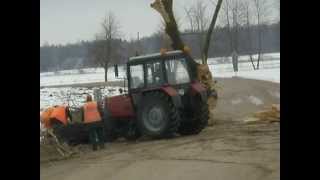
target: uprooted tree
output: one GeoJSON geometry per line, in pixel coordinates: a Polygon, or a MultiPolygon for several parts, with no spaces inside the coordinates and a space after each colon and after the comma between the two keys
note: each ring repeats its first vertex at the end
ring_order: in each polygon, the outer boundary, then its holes
{"type": "MultiPolygon", "coordinates": [[[[159,12],[163,19],[165,23],[165,31],[170,38],[172,42],[171,46],[175,50],[186,50],[186,46],[182,40],[180,34],[174,15],[173,10],[173,0],[155,0],[151,5],[152,8],[159,12]]],[[[202,65],[193,60],[189,63],[194,66],[196,71],[197,77],[198,80],[205,85],[208,90],[216,90],[215,83],[212,75],[207,64],[208,50],[210,45],[211,35],[213,31],[218,15],[222,2],[222,0],[218,0],[218,2],[208,30],[206,34],[203,48],[202,53],[202,65]]],[[[212,112],[216,105],[217,99],[211,96],[208,99],[208,103],[210,112],[209,119],[209,125],[213,125],[213,114],[212,112]]],[[[190,52],[191,51],[185,51],[190,52]]]]}

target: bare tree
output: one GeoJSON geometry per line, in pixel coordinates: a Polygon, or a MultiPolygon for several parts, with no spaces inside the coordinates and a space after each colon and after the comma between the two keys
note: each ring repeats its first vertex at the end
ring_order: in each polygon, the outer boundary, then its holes
{"type": "Polygon", "coordinates": [[[273,7],[274,6],[273,8],[275,8],[278,14],[278,15],[275,20],[278,21],[280,21],[280,0],[275,0],[273,7]]]}
{"type": "Polygon", "coordinates": [[[105,81],[107,81],[107,74],[109,65],[112,63],[119,61],[120,57],[120,53],[119,51],[121,47],[121,40],[119,39],[120,33],[120,26],[114,14],[110,12],[109,14],[105,16],[101,25],[102,25],[102,31],[100,34],[96,35],[96,39],[93,43],[93,45],[90,49],[89,53],[93,61],[98,65],[104,68],[105,72],[105,81]]]}
{"type": "Polygon", "coordinates": [[[256,69],[255,65],[253,61],[252,48],[252,34],[250,18],[251,17],[250,11],[251,13],[250,8],[250,2],[251,1],[247,0],[243,2],[243,6],[245,11],[246,19],[245,17],[246,21],[246,31],[247,35],[248,47],[247,47],[248,49],[249,57],[252,64],[254,70],[256,70],[256,69]]]}
{"type": "Polygon", "coordinates": [[[253,0],[253,3],[255,8],[255,12],[258,29],[258,55],[257,64],[256,68],[259,69],[260,62],[261,58],[262,52],[263,31],[262,24],[266,24],[270,13],[270,4],[268,4],[267,0],[253,0]]]}
{"type": "Polygon", "coordinates": [[[231,51],[232,52],[234,48],[233,41],[233,35],[231,27],[230,18],[230,8],[231,10],[230,5],[230,0],[225,0],[223,4],[223,7],[222,8],[224,12],[224,16],[222,17],[225,17],[226,25],[228,33],[229,40],[230,46],[230,52],[229,52],[231,55],[231,51]]]}
{"type": "Polygon", "coordinates": [[[207,64],[208,52],[208,51],[210,44],[211,36],[216,23],[219,12],[222,4],[223,0],[218,0],[214,13],[214,14],[211,21],[208,31],[206,35],[204,47],[202,55],[202,60],[203,64],[207,64]]]}
{"type": "Polygon", "coordinates": [[[233,58],[236,62],[233,62],[235,67],[236,65],[237,67],[238,61],[237,63],[239,48],[239,34],[241,26],[244,24],[245,20],[245,6],[242,1],[238,0],[225,0],[223,6],[226,28],[227,26],[229,40],[230,46],[230,54],[233,54],[233,58]]]}
{"type": "Polygon", "coordinates": [[[189,31],[192,33],[196,32],[194,18],[194,11],[193,13],[194,8],[192,7],[184,7],[184,8],[186,15],[187,20],[189,24],[189,31]]]}
{"type": "Polygon", "coordinates": [[[203,49],[205,34],[208,28],[209,22],[210,20],[207,13],[207,5],[201,0],[199,1],[197,1],[196,4],[189,7],[184,7],[185,11],[190,27],[189,26],[190,33],[192,33],[197,34],[197,38],[199,43],[199,52],[203,52],[203,49]]]}
{"type": "Polygon", "coordinates": [[[248,49],[250,60],[254,69],[259,69],[260,62],[262,53],[263,29],[262,25],[267,23],[270,12],[270,7],[266,0],[225,0],[225,3],[223,5],[224,16],[224,21],[228,31],[228,35],[230,44],[230,53],[234,52],[239,53],[239,36],[240,36],[239,32],[240,28],[245,27],[247,36],[248,49]],[[257,29],[258,45],[257,49],[258,55],[257,59],[257,63],[255,66],[252,51],[252,35],[253,37],[252,27],[253,23],[257,25],[257,29]]]}

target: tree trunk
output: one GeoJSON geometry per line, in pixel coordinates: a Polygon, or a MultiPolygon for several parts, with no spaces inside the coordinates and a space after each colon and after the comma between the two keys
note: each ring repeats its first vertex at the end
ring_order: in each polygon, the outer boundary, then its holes
{"type": "MultiPolygon", "coordinates": [[[[258,29],[258,54],[257,65],[257,69],[259,69],[260,65],[259,67],[261,58],[262,47],[261,42],[262,44],[261,35],[261,29],[260,28],[262,27],[258,27],[259,31],[258,29]]],[[[258,26],[260,26],[259,23],[258,26]]]]}
{"type": "MultiPolygon", "coordinates": [[[[180,50],[184,51],[185,50],[185,46],[180,36],[180,32],[179,32],[177,24],[173,14],[172,7],[172,0],[155,0],[155,2],[151,4],[151,7],[160,13],[160,14],[164,20],[165,24],[165,31],[166,33],[170,38],[172,42],[171,47],[175,50],[180,50]]],[[[199,65],[197,62],[192,59],[191,58],[191,62],[188,62],[193,70],[196,71],[195,75],[196,73],[197,75],[197,66],[199,65]]]]}
{"type": "Polygon", "coordinates": [[[254,70],[256,70],[255,63],[254,65],[253,58],[251,52],[249,54],[250,60],[252,64],[254,70]]]}
{"type": "Polygon", "coordinates": [[[260,65],[260,60],[261,54],[259,50],[258,54],[257,65],[257,69],[259,69],[260,65]]]}
{"type": "Polygon", "coordinates": [[[184,44],[180,36],[180,32],[179,32],[177,24],[173,14],[172,7],[172,0],[155,0],[155,2],[151,4],[151,7],[158,11],[162,16],[164,20],[165,24],[165,31],[171,39],[172,41],[172,48],[176,50],[183,50],[184,48],[184,44]]]}
{"type": "Polygon", "coordinates": [[[105,74],[105,82],[107,82],[107,78],[108,68],[107,62],[104,66],[105,74]]]}
{"type": "Polygon", "coordinates": [[[216,7],[212,20],[209,27],[208,32],[207,32],[204,46],[202,54],[202,62],[203,64],[207,64],[208,52],[209,47],[210,45],[211,39],[211,35],[215,25],[218,15],[219,12],[221,7],[222,1],[223,0],[219,0],[216,7]]]}
{"type": "Polygon", "coordinates": [[[258,41],[258,49],[259,47],[258,52],[258,56],[257,69],[261,68],[260,67],[260,63],[262,50],[262,39],[261,35],[262,37],[261,26],[259,22],[258,27],[258,37],[259,35],[258,39],[259,43],[258,41]]]}
{"type": "Polygon", "coordinates": [[[262,46],[261,42],[262,44],[261,40],[262,42],[261,35],[261,29],[260,16],[260,12],[257,7],[257,19],[258,23],[257,21],[258,29],[258,56],[257,65],[257,69],[259,69],[260,62],[261,56],[262,46]]]}
{"type": "MultiPolygon", "coordinates": [[[[233,30],[231,30],[229,15],[229,5],[227,5],[226,14],[227,26],[227,30],[229,39],[230,47],[230,53],[229,51],[230,55],[231,55],[234,50],[233,39],[233,30]]],[[[227,1],[226,1],[227,3],[229,2],[227,1]]]]}
{"type": "Polygon", "coordinates": [[[246,8],[246,12],[247,28],[246,26],[247,30],[248,40],[249,46],[248,44],[249,48],[248,48],[250,60],[252,64],[254,70],[256,70],[255,63],[254,65],[252,54],[252,34],[250,28],[249,13],[249,9],[248,4],[246,8]]]}

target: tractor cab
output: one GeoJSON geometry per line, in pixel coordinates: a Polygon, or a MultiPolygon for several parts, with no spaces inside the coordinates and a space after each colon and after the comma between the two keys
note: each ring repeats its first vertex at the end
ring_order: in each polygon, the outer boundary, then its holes
{"type": "Polygon", "coordinates": [[[143,89],[147,90],[162,86],[172,86],[177,87],[181,85],[188,84],[195,78],[191,76],[191,69],[187,62],[189,57],[181,51],[172,51],[164,54],[158,53],[145,56],[132,57],[129,61],[127,67],[128,82],[129,86],[129,91],[134,92],[140,91],[143,89]]]}

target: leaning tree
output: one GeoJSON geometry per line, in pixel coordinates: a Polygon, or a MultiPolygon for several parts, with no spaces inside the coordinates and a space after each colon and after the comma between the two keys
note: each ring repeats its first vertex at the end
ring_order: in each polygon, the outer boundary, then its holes
{"type": "MultiPolygon", "coordinates": [[[[171,39],[172,43],[171,45],[174,50],[182,50],[189,53],[191,55],[191,51],[186,51],[187,47],[182,40],[180,34],[174,15],[173,10],[173,0],[155,0],[150,6],[158,12],[159,12],[163,19],[165,24],[165,31],[171,39]]],[[[216,90],[215,82],[209,68],[207,64],[208,50],[210,45],[211,35],[213,31],[218,15],[222,2],[222,0],[218,0],[218,2],[213,16],[208,30],[206,36],[203,47],[202,54],[202,65],[193,60],[189,63],[192,64],[196,70],[197,78],[200,82],[204,84],[209,91],[216,90]]],[[[217,99],[211,95],[208,99],[208,102],[210,113],[209,125],[212,125],[213,121],[213,114],[212,112],[216,105],[217,99]]]]}

